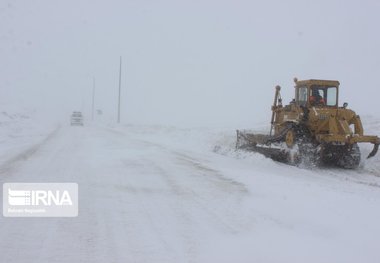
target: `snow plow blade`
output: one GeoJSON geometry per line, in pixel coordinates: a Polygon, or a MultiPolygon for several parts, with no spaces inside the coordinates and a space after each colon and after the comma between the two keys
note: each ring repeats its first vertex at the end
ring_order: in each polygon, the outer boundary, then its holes
{"type": "Polygon", "coordinates": [[[284,162],[288,162],[288,152],[284,148],[279,145],[273,144],[273,137],[268,135],[260,134],[255,134],[245,131],[236,130],[237,134],[236,149],[241,149],[245,150],[259,153],[267,157],[277,161],[284,162]]]}
{"type": "Polygon", "coordinates": [[[267,144],[269,137],[268,135],[259,134],[255,134],[244,131],[237,130],[237,139],[236,148],[239,149],[245,149],[257,146],[257,144],[267,144]]]}

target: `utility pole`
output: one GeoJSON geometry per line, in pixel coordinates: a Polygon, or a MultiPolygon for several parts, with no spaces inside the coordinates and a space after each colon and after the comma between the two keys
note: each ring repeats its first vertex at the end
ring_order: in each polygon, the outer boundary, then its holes
{"type": "Polygon", "coordinates": [[[92,98],[92,122],[94,119],[94,110],[95,94],[95,77],[93,77],[93,83],[92,98]]]}
{"type": "Polygon", "coordinates": [[[121,94],[121,79],[122,63],[122,58],[120,55],[120,62],[119,77],[119,87],[118,102],[118,117],[117,122],[120,123],[120,110],[121,94]]]}

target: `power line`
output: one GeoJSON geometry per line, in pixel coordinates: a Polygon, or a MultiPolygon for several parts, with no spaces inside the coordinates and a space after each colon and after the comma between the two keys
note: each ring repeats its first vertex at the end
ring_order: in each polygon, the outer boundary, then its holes
{"type": "Polygon", "coordinates": [[[94,119],[94,111],[95,95],[95,77],[93,77],[93,84],[92,99],[92,122],[94,119]]]}

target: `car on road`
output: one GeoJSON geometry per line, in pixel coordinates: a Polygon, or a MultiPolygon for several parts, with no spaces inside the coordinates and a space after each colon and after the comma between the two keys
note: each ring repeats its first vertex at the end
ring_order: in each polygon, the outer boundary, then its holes
{"type": "Polygon", "coordinates": [[[83,117],[82,113],[78,111],[74,111],[71,116],[71,126],[83,126],[83,117]]]}

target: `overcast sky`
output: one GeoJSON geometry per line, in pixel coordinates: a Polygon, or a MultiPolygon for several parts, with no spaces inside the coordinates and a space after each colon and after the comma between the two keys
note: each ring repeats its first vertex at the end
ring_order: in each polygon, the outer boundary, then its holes
{"type": "Polygon", "coordinates": [[[96,78],[96,108],[104,111],[104,117],[112,121],[116,118],[119,65],[119,57],[123,56],[122,99],[122,122],[127,123],[148,123],[182,125],[246,125],[260,121],[269,120],[275,85],[282,85],[284,102],[290,101],[293,96],[293,78],[306,79],[313,78],[336,79],[341,82],[341,104],[345,101],[361,115],[380,114],[379,100],[380,86],[378,79],[380,75],[380,1],[245,1],[235,0],[169,1],[125,0],[121,1],[69,0],[62,1],[42,0],[0,0],[0,101],[5,109],[10,106],[34,108],[60,118],[65,117],[73,110],[82,110],[89,118],[91,107],[92,77],[96,78]]]}

